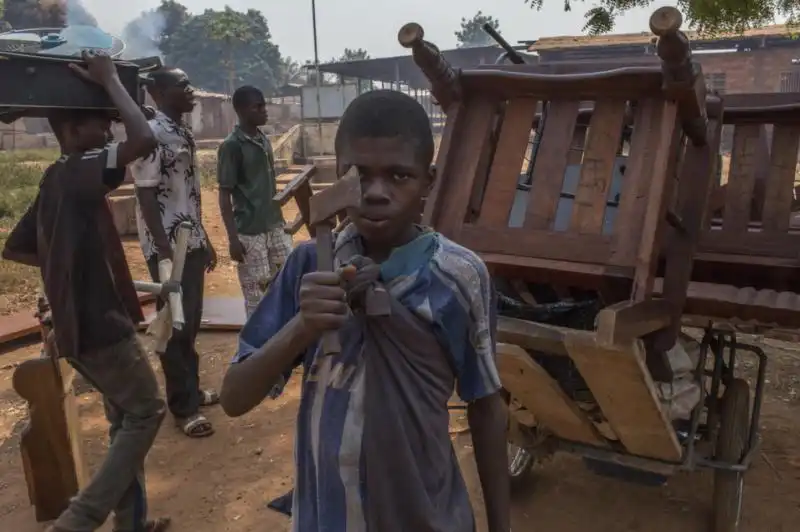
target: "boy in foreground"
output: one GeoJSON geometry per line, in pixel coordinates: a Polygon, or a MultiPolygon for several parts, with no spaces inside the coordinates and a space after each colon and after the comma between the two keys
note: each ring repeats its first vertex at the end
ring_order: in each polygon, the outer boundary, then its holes
{"type": "Polygon", "coordinates": [[[232,103],[238,118],[238,125],[219,147],[217,173],[219,185],[219,206],[228,237],[231,260],[237,262],[238,275],[245,302],[246,316],[252,315],[263,295],[270,280],[280,269],[292,249],[292,238],[284,232],[285,223],[280,205],[273,200],[276,190],[276,181],[273,150],[268,138],[259,128],[268,122],[265,98],[260,90],[251,86],[244,86],[237,89],[232,96],[232,103]]]}
{"type": "Polygon", "coordinates": [[[125,142],[107,144],[111,120],[104,111],[60,110],[52,113],[50,123],[62,149],[62,157],[45,171],[37,198],[9,237],[2,257],[41,268],[45,293],[51,307],[57,356],[66,358],[72,366],[102,393],[110,426],[110,444],[107,455],[89,484],[77,495],[51,528],[49,532],[91,532],[100,528],[113,510],[115,532],[162,532],[170,525],[166,519],[147,522],[144,463],[166,412],[154,373],[136,336],[134,323],[144,319],[105,195],[123,182],[126,165],[153,150],[156,141],[137,103],[132,100],[121,83],[111,59],[98,51],[83,54],[89,70],[70,64],[79,75],[104,87],[123,120],[128,138],[125,142]]]}
{"type": "Polygon", "coordinates": [[[342,117],[335,141],[339,176],[354,167],[360,174],[362,190],[361,207],[348,213],[351,223],[335,238],[337,272],[317,272],[315,243],[303,243],[294,250],[241,333],[239,350],[222,383],[221,403],[229,416],[240,416],[256,407],[289,369],[302,363],[306,368],[296,435],[296,477],[292,516],[294,532],[405,532],[410,531],[473,532],[476,524],[449,435],[447,403],[455,387],[468,406],[468,416],[491,532],[509,532],[509,488],[506,448],[506,410],[494,358],[495,307],[492,284],[484,264],[474,253],[415,223],[432,181],[430,166],[435,146],[425,110],[411,97],[395,91],[372,91],[355,98],[342,117]],[[364,302],[374,298],[380,285],[389,292],[390,313],[369,316],[364,302]],[[324,331],[338,331],[343,352],[328,357],[316,348],[324,331]]]}

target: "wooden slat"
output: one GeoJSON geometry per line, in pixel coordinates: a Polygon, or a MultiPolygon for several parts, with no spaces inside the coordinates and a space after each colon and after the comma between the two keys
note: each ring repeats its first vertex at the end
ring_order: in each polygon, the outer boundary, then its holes
{"type": "MultiPolygon", "coordinates": [[[[436,220],[429,220],[436,229],[444,235],[457,241],[477,175],[481,168],[481,160],[490,134],[497,102],[489,99],[469,100],[464,108],[456,111],[465,115],[461,118],[448,116],[448,124],[452,120],[463,121],[453,134],[453,138],[443,170],[437,181],[443,185],[434,191],[427,201],[436,204],[435,211],[430,211],[431,207],[426,205],[426,219],[429,219],[428,212],[436,212],[436,220]]],[[[441,167],[437,160],[437,170],[441,167]]]]}
{"type": "Polygon", "coordinates": [[[707,125],[707,138],[709,142],[707,146],[696,146],[692,143],[687,144],[680,172],[678,195],[678,213],[682,220],[685,233],[673,232],[669,245],[665,245],[665,264],[664,297],[672,303],[674,313],[672,322],[667,330],[656,337],[657,346],[666,350],[671,348],[680,330],[680,313],[685,303],[686,294],[691,277],[693,264],[702,231],[703,218],[708,200],[716,178],[714,170],[719,148],[722,125],[717,118],[710,118],[707,125]]]}
{"type": "MultiPolygon", "coordinates": [[[[650,297],[659,255],[661,251],[661,240],[666,224],[665,220],[667,207],[671,202],[674,184],[674,175],[678,145],[680,140],[680,128],[677,122],[677,108],[674,102],[654,100],[646,105],[653,105],[657,110],[658,120],[655,127],[647,128],[646,137],[647,142],[654,150],[652,165],[644,176],[639,176],[650,181],[647,193],[644,216],[640,219],[627,219],[625,223],[640,224],[640,238],[636,255],[636,268],[631,299],[635,301],[641,301],[650,297]]],[[[632,153],[631,159],[638,158],[637,153],[632,153]]]]}
{"type": "Polygon", "coordinates": [[[557,437],[567,440],[597,446],[607,446],[607,443],[584,412],[567,396],[556,381],[519,346],[501,343],[497,345],[497,364],[503,386],[515,399],[532,413],[537,422],[553,432],[557,437]]]}
{"type": "Polygon", "coordinates": [[[797,259],[800,246],[800,234],[794,233],[769,233],[758,231],[751,231],[747,233],[732,233],[719,230],[703,231],[698,247],[699,251],[706,253],[723,254],[738,254],[748,256],[759,256],[774,259],[797,259]]]}
{"type": "Polygon", "coordinates": [[[434,226],[434,220],[433,215],[439,213],[439,206],[444,196],[441,191],[446,189],[443,176],[448,175],[456,161],[451,155],[451,146],[455,152],[454,137],[457,137],[457,131],[466,113],[464,103],[461,102],[450,107],[447,114],[446,121],[435,162],[435,168],[436,176],[430,194],[426,199],[423,211],[422,224],[429,226],[434,226]]]}
{"type": "Polygon", "coordinates": [[[800,126],[775,126],[773,133],[769,176],[767,180],[762,218],[763,230],[771,232],[786,232],[789,228],[793,197],[793,189],[798,159],[798,147],[800,139],[800,126]]]}
{"type": "Polygon", "coordinates": [[[574,134],[580,104],[579,100],[559,100],[551,103],[547,113],[545,125],[533,169],[532,184],[523,226],[528,229],[552,229],[562,189],[570,144],[574,134]]]}
{"type": "Polygon", "coordinates": [[[602,346],[625,346],[629,345],[639,338],[669,326],[673,319],[679,322],[679,311],[677,317],[670,302],[663,299],[651,299],[644,301],[636,302],[626,301],[617,303],[603,309],[599,313],[596,320],[597,326],[597,343],[602,346]]]}
{"type": "Polygon", "coordinates": [[[531,128],[538,104],[537,100],[520,98],[508,103],[492,163],[485,195],[481,207],[481,214],[477,223],[481,226],[507,227],[511,209],[515,196],[525,154],[530,142],[531,128]]]}
{"type": "Polygon", "coordinates": [[[640,342],[636,342],[625,348],[599,347],[593,339],[583,335],[569,335],[565,336],[565,345],[569,355],[584,379],[613,430],[627,450],[634,455],[671,461],[680,461],[682,456],[681,448],[670,422],[661,408],[652,379],[644,363],[645,355],[640,342]]]}
{"type": "Polygon", "coordinates": [[[598,234],[602,232],[608,194],[612,180],[615,160],[620,143],[626,105],[626,100],[599,100],[596,105],[591,120],[571,217],[570,230],[582,233],[598,234]]]}
{"type": "Polygon", "coordinates": [[[734,133],[734,137],[723,220],[723,231],[727,232],[738,233],[746,232],[750,219],[752,198],[754,189],[756,172],[756,162],[760,137],[760,124],[748,124],[746,125],[736,125],[734,133]]]}
{"type": "Polygon", "coordinates": [[[652,143],[653,136],[658,130],[658,121],[661,115],[662,100],[656,99],[646,99],[638,102],[634,119],[634,132],[631,140],[630,153],[620,195],[620,202],[613,230],[615,238],[615,244],[612,262],[618,265],[634,265],[640,241],[642,224],[647,207],[647,196],[650,186],[651,173],[654,167],[656,153],[656,145],[652,143]]]}
{"type": "Polygon", "coordinates": [[[479,253],[507,253],[512,250],[517,256],[539,258],[560,261],[570,261],[594,264],[605,264],[611,254],[611,238],[603,235],[583,235],[565,232],[535,231],[518,228],[495,229],[478,227],[470,224],[465,224],[460,232],[458,243],[479,253]]]}

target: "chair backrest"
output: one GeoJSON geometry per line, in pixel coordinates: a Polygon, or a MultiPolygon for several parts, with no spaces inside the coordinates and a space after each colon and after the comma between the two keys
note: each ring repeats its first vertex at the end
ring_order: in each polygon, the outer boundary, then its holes
{"type": "Polygon", "coordinates": [[[724,124],[734,127],[733,144],[726,186],[720,188],[724,200],[721,218],[715,217],[714,204],[708,210],[698,250],[707,259],[717,259],[723,263],[731,260],[757,265],[768,265],[777,261],[796,260],[800,244],[800,228],[792,228],[791,223],[800,141],[800,94],[783,93],[727,95],[725,99],[724,124]],[[765,153],[764,140],[771,135],[770,148],[765,153]]]}
{"type": "Polygon", "coordinates": [[[659,66],[639,66],[603,72],[555,75],[508,70],[480,70],[460,72],[461,99],[451,107],[437,161],[438,179],[426,206],[424,221],[452,239],[481,254],[491,269],[537,280],[596,287],[618,278],[630,289],[632,281],[637,299],[650,297],[667,210],[673,200],[675,176],[682,140],[677,104],[667,99],[662,91],[663,75],[659,66]],[[519,186],[523,163],[530,150],[531,128],[540,103],[547,102],[547,112],[532,170],[530,187],[519,186]],[[569,155],[582,102],[594,102],[580,167],[569,166],[569,155]],[[626,160],[620,158],[621,138],[627,115],[632,114],[633,131],[626,160]]]}

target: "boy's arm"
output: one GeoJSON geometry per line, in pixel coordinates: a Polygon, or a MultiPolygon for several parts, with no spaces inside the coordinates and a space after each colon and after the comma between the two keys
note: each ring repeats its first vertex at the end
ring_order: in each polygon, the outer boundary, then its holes
{"type": "Polygon", "coordinates": [[[299,308],[298,297],[300,279],[306,273],[316,269],[312,243],[299,246],[292,252],[255,311],[248,320],[240,335],[239,350],[224,378],[219,401],[227,415],[235,417],[245,414],[261,403],[286,371],[302,361],[301,357],[315,340],[315,335],[307,333],[297,317],[299,308]]]}
{"type": "Polygon", "coordinates": [[[443,315],[441,324],[449,333],[451,352],[456,355],[458,394],[467,404],[467,416],[472,436],[475,457],[484,497],[489,532],[510,532],[510,480],[508,472],[507,443],[508,409],[503,396],[495,359],[496,309],[496,298],[490,276],[483,262],[476,256],[470,253],[461,259],[470,266],[462,268],[460,274],[472,277],[459,283],[462,301],[466,301],[469,308],[463,308],[459,305],[449,305],[449,314],[443,315]],[[463,335],[456,336],[453,331],[461,331],[463,335]]]}
{"type": "Polygon", "coordinates": [[[28,208],[10,234],[6,242],[2,252],[2,258],[8,260],[22,264],[38,267],[37,232],[37,225],[36,221],[39,199],[38,194],[36,198],[28,208]]]}
{"type": "Polygon", "coordinates": [[[161,182],[161,164],[162,150],[158,146],[152,153],[136,161],[131,167],[131,172],[134,178],[136,194],[143,220],[152,237],[160,258],[172,258],[172,252],[162,220],[158,199],[158,188],[161,182]]]}
{"type": "Polygon", "coordinates": [[[119,113],[126,130],[126,141],[119,143],[111,143],[103,150],[93,150],[70,157],[69,164],[77,166],[83,178],[69,184],[79,200],[100,200],[110,191],[120,186],[125,176],[125,168],[133,161],[151,152],[156,146],[156,141],[152,131],[138,103],[131,98],[119,79],[116,68],[109,56],[102,53],[84,53],[83,57],[89,68],[83,68],[73,62],[68,66],[87,81],[96,83],[104,88],[119,113]]]}
{"type": "Polygon", "coordinates": [[[232,191],[235,187],[238,181],[240,165],[240,151],[237,146],[230,142],[223,142],[218,151],[217,177],[219,185],[219,206],[230,245],[231,258],[238,262],[243,262],[243,251],[235,221],[231,196],[232,191]]]}

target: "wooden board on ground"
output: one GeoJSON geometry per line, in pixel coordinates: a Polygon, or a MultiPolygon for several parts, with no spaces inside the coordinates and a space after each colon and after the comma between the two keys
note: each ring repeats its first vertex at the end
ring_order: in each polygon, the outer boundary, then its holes
{"type": "MultiPolygon", "coordinates": [[[[201,330],[218,331],[239,331],[244,325],[246,321],[244,302],[243,297],[210,297],[204,299],[203,312],[203,316],[201,324],[201,330]]],[[[143,306],[143,312],[145,316],[145,321],[140,325],[143,330],[149,325],[156,316],[155,303],[153,302],[143,306]]]]}
{"type": "Polygon", "coordinates": [[[607,446],[605,439],[601,436],[587,416],[564,392],[556,381],[528,355],[526,351],[518,346],[500,343],[497,347],[497,358],[498,368],[503,386],[515,399],[532,413],[534,417],[557,436],[565,440],[599,446],[607,446]]]}
{"type": "MultiPolygon", "coordinates": [[[[40,330],[39,320],[35,317],[35,311],[31,310],[26,310],[11,315],[0,318],[0,345],[2,345],[34,334],[38,335],[40,330]]],[[[139,300],[143,307],[146,307],[147,303],[154,300],[155,296],[151,294],[139,293],[139,300]]]]}

